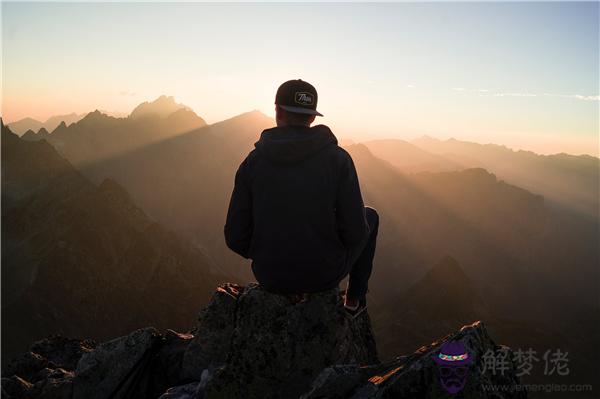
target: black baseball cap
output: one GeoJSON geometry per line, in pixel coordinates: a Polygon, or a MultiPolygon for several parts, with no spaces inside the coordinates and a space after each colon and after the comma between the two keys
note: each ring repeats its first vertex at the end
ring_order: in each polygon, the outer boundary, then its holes
{"type": "Polygon", "coordinates": [[[300,79],[286,81],[277,89],[275,103],[288,112],[322,116],[324,116],[316,110],[318,97],[316,89],[311,84],[300,79]]]}

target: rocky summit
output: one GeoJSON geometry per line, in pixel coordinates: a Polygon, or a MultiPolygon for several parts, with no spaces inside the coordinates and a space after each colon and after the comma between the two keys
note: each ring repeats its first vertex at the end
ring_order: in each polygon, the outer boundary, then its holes
{"type": "Polygon", "coordinates": [[[200,312],[196,327],[185,335],[168,329],[164,334],[151,327],[137,330],[128,335],[103,343],[52,336],[33,344],[29,351],[14,358],[2,371],[2,397],[9,398],[102,399],[123,398],[197,399],[228,398],[421,398],[451,397],[439,379],[445,375],[434,359],[446,342],[459,343],[474,360],[466,368],[464,387],[457,397],[480,398],[520,398],[526,396],[514,388],[519,384],[514,364],[510,360],[501,374],[481,367],[477,359],[499,353],[510,354],[510,349],[496,345],[481,322],[477,322],[419,349],[415,353],[384,363],[379,362],[368,311],[352,317],[344,309],[341,295],[337,289],[311,295],[280,295],[267,292],[254,283],[244,287],[232,284],[225,284],[218,287],[207,307],[200,312]],[[494,392],[490,387],[505,387],[494,392]]]}

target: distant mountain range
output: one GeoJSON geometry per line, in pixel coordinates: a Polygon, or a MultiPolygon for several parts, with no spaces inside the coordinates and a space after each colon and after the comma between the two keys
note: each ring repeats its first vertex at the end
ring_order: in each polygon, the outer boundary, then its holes
{"type": "Polygon", "coordinates": [[[551,203],[583,214],[597,221],[599,209],[600,159],[587,155],[576,156],[567,154],[541,155],[528,151],[515,151],[507,147],[491,144],[481,144],[450,139],[444,141],[425,136],[410,143],[402,140],[384,140],[370,141],[365,143],[374,155],[387,161],[406,173],[453,171],[469,168],[484,168],[506,181],[542,195],[551,203]]]}
{"type": "Polygon", "coordinates": [[[465,169],[469,167],[482,167],[474,162],[466,163],[444,157],[440,155],[428,152],[409,142],[398,139],[386,139],[369,141],[364,143],[373,154],[377,157],[387,161],[404,173],[435,172],[455,171],[465,169]]]}
{"type": "MultiPolygon", "coordinates": [[[[501,339],[527,342],[528,338],[549,342],[576,324],[586,330],[598,319],[597,284],[599,280],[598,231],[600,219],[592,212],[597,199],[598,158],[564,155],[543,156],[498,146],[425,138],[411,142],[392,140],[345,144],[357,167],[366,204],[376,207],[381,215],[380,235],[369,297],[378,330],[384,347],[394,348],[404,340],[413,344],[435,338],[432,334],[456,328],[472,316],[499,321],[493,326],[506,325],[501,339]],[[509,327],[521,323],[531,330],[531,337],[513,335],[509,327]],[[442,325],[423,326],[438,313],[442,325]],[[414,332],[401,326],[403,321],[416,326],[414,332]],[[550,338],[543,335],[549,330],[556,331],[550,338]],[[441,258],[454,260],[437,263],[441,258]]],[[[88,180],[102,187],[122,186],[145,216],[174,231],[204,253],[215,272],[233,274],[241,280],[252,279],[248,263],[227,249],[223,239],[223,226],[235,171],[263,130],[274,125],[274,120],[255,110],[209,126],[189,108],[164,95],[153,102],[141,104],[126,118],[113,118],[96,110],[72,125],[60,124],[52,132],[41,130],[20,139],[20,144],[45,139],[88,180]]],[[[26,198],[47,201],[49,207],[62,197],[49,190],[26,198]]],[[[67,227],[79,218],[61,221],[67,227]]],[[[64,203],[54,214],[62,215],[64,203]]],[[[89,219],[89,227],[101,221],[89,219]]],[[[6,179],[3,166],[3,197],[6,179]]],[[[587,342],[580,335],[577,342],[587,342]]]]}
{"type": "Polygon", "coordinates": [[[62,122],[69,124],[76,122],[85,116],[85,114],[81,114],[71,113],[72,114],[52,116],[44,122],[28,117],[9,124],[8,125],[12,132],[21,135],[25,134],[28,131],[36,132],[43,128],[48,131],[52,131],[62,122]]]}
{"type": "MultiPolygon", "coordinates": [[[[44,122],[28,117],[18,120],[7,125],[11,130],[14,133],[21,136],[26,133],[33,134],[44,128],[47,131],[52,131],[58,127],[63,122],[67,125],[77,122],[87,115],[86,113],[81,114],[71,113],[72,114],[51,116],[44,122]]],[[[121,113],[102,111],[104,113],[116,117],[122,117],[121,113]]]]}
{"type": "MultiPolygon", "coordinates": [[[[380,288],[378,296],[406,288],[422,276],[430,266],[445,255],[451,255],[459,261],[495,314],[499,316],[525,319],[533,317],[555,323],[556,314],[551,302],[564,308],[567,304],[596,304],[596,280],[589,277],[598,275],[599,256],[596,243],[598,239],[598,222],[547,207],[543,197],[499,180],[484,169],[468,169],[456,172],[403,174],[390,164],[374,156],[364,144],[347,147],[355,162],[366,203],[377,208],[382,216],[381,235],[378,245],[378,270],[374,272],[373,281],[380,288]],[[517,293],[527,304],[512,300],[517,293]],[[574,285],[579,289],[575,292],[571,289],[574,285]]],[[[389,301],[391,297],[385,296],[381,302],[389,301]]]]}
{"type": "Polygon", "coordinates": [[[2,124],[2,358],[7,361],[11,354],[22,351],[34,340],[56,333],[71,336],[88,335],[96,339],[109,339],[133,329],[148,325],[185,329],[219,282],[226,278],[202,252],[177,235],[148,218],[132,201],[125,189],[113,180],[105,179],[98,187],[83,176],[46,141],[30,142],[23,140],[2,124]]]}
{"type": "Polygon", "coordinates": [[[36,133],[28,132],[23,135],[23,139],[31,141],[45,139],[50,143],[64,156],[78,168],[117,156],[136,149],[206,125],[205,121],[188,108],[175,102],[173,97],[160,96],[156,101],[144,103],[135,108],[129,117],[123,118],[115,118],[97,110],[88,114],[80,120],[70,125],[63,123],[59,124],[51,133],[42,128],[36,133]]]}
{"type": "MultiPolygon", "coordinates": [[[[98,162],[86,162],[85,158],[72,157],[76,166],[93,181],[98,182],[107,177],[112,178],[124,185],[144,210],[155,219],[186,236],[208,253],[230,272],[247,279],[252,277],[248,263],[229,250],[223,241],[223,226],[235,171],[262,129],[272,126],[272,120],[258,112],[254,111],[208,126],[204,126],[128,151],[115,151],[113,156],[101,158],[94,154],[90,155],[98,162]]],[[[145,134],[148,130],[134,130],[139,137],[145,134]]],[[[104,130],[104,134],[112,136],[111,130],[104,130]]]]}
{"type": "MultiPolygon", "coordinates": [[[[585,221],[548,208],[548,202],[541,196],[512,185],[509,178],[504,182],[480,167],[494,157],[476,153],[451,157],[397,140],[350,145],[346,147],[353,157],[360,175],[366,201],[379,209],[384,216],[378,252],[379,263],[386,265],[375,273],[374,280],[388,291],[405,289],[425,273],[428,266],[447,253],[456,256],[491,302],[495,312],[509,313],[521,309],[499,308],[515,303],[505,300],[519,283],[525,291],[533,279],[547,279],[542,297],[549,292],[563,292],[569,286],[558,289],[569,270],[566,263],[577,262],[581,270],[592,271],[598,257],[594,245],[596,220],[585,221]],[[546,244],[562,241],[561,250],[551,257],[555,248],[545,249],[546,244]],[[489,279],[490,270],[497,270],[494,280],[489,279]],[[578,234],[579,240],[568,239],[570,234],[578,234]]],[[[209,126],[190,109],[166,96],[162,96],[155,101],[139,105],[128,118],[113,118],[96,111],[71,126],[62,125],[45,137],[64,156],[93,181],[99,184],[106,178],[114,179],[128,189],[137,204],[154,219],[186,236],[229,271],[243,278],[252,277],[245,263],[229,251],[223,243],[222,226],[236,168],[263,130],[274,125],[274,121],[256,110],[209,126]]],[[[567,176],[579,167],[582,159],[589,176],[593,176],[585,157],[566,158],[559,175],[567,176]]],[[[575,276],[583,288],[572,294],[589,302],[591,296],[589,278],[575,276]]],[[[493,166],[509,164],[512,151],[483,145],[481,150],[507,155],[507,160],[494,162],[493,166]]],[[[531,298],[530,309],[536,309],[542,302],[538,291],[527,289],[531,298]]],[[[537,168],[521,171],[542,176],[548,173],[540,163],[537,168]]],[[[546,158],[530,154],[537,163],[546,158]]],[[[572,190],[580,193],[590,189],[580,187],[572,190]]],[[[419,144],[430,143],[433,139],[422,139],[419,144]]]]}

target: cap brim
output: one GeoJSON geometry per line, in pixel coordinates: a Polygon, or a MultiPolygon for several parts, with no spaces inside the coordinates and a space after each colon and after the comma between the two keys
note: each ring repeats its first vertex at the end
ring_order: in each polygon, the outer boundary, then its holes
{"type": "Polygon", "coordinates": [[[289,112],[296,113],[306,114],[310,115],[323,116],[322,114],[315,110],[308,109],[300,107],[284,105],[279,105],[281,108],[289,112]]]}

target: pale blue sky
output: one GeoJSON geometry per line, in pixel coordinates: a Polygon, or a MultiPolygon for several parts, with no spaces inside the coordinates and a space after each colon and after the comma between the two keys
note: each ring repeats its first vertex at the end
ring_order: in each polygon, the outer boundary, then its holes
{"type": "Polygon", "coordinates": [[[598,153],[599,37],[598,19],[599,3],[343,3],[245,3],[2,3],[3,115],[8,122],[27,116],[43,120],[53,114],[90,111],[96,108],[127,113],[137,104],[165,93],[190,106],[210,123],[256,108],[272,116],[274,92],[281,81],[300,77],[316,85],[320,95],[319,108],[325,117],[318,121],[330,125],[339,136],[361,140],[374,137],[414,138],[423,134],[497,143],[544,152],[598,153]]]}

